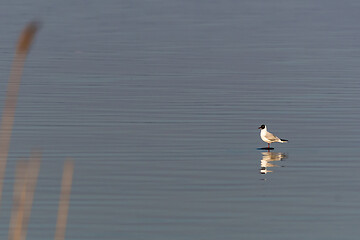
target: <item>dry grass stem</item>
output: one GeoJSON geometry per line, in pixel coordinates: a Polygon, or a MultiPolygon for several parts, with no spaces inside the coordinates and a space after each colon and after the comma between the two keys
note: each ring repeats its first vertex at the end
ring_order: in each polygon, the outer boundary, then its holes
{"type": "Polygon", "coordinates": [[[25,60],[35,34],[38,28],[38,24],[34,23],[29,23],[25,28],[20,36],[18,43],[16,52],[14,58],[12,67],[9,79],[5,102],[2,117],[0,128],[0,203],[1,203],[3,180],[5,172],[7,159],[12,131],[17,100],[19,88],[25,60]]]}
{"type": "Polygon", "coordinates": [[[58,211],[57,223],[56,225],[55,240],[64,240],[65,238],[65,234],[67,219],[71,189],[72,181],[73,174],[74,164],[72,160],[67,160],[64,165],[63,175],[62,179],[61,192],[58,211]]]}

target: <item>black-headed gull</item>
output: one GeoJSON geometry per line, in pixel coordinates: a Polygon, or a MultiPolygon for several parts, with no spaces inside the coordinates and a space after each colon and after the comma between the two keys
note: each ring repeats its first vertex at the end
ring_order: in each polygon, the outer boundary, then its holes
{"type": "Polygon", "coordinates": [[[288,142],[288,140],[278,138],[278,137],[271,133],[267,131],[267,129],[266,125],[262,124],[258,129],[261,129],[260,135],[262,140],[267,143],[268,143],[268,148],[270,148],[270,143],[276,142],[285,143],[283,142],[288,142]]]}

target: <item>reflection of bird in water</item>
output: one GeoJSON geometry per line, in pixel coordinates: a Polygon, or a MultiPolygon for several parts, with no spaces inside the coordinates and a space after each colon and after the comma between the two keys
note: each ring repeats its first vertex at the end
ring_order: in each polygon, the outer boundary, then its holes
{"type": "Polygon", "coordinates": [[[262,152],[261,167],[260,172],[261,174],[265,174],[269,172],[273,172],[270,170],[268,170],[268,168],[273,167],[280,167],[270,162],[279,161],[280,161],[283,159],[287,158],[287,155],[283,153],[271,152],[262,152]]]}
{"type": "Polygon", "coordinates": [[[270,149],[270,144],[274,142],[278,142],[283,143],[288,142],[288,140],[278,138],[278,137],[271,133],[267,131],[267,129],[266,125],[262,124],[258,129],[261,129],[260,135],[262,140],[267,143],[268,143],[268,149],[270,149]]]}

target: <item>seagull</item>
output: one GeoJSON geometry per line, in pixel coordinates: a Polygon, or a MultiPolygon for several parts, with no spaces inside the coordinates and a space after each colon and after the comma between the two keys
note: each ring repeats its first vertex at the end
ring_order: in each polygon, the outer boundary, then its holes
{"type": "Polygon", "coordinates": [[[276,142],[285,143],[283,142],[288,142],[288,140],[278,138],[278,137],[271,133],[267,131],[267,129],[266,125],[262,124],[258,129],[261,129],[260,135],[262,140],[267,143],[268,143],[268,148],[270,148],[270,143],[276,142]]]}

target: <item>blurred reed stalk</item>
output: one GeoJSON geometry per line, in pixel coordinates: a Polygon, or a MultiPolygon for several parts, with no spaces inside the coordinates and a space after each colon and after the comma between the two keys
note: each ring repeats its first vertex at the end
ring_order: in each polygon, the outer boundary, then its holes
{"type": "Polygon", "coordinates": [[[21,77],[26,57],[29,51],[34,37],[38,29],[38,23],[32,22],[27,25],[24,29],[19,38],[16,51],[14,58],[12,67],[9,79],[5,102],[2,117],[0,129],[0,204],[1,204],[3,181],[6,165],[9,148],[16,106],[21,77]]]}
{"type": "Polygon", "coordinates": [[[29,219],[30,217],[33,200],[36,186],[40,168],[41,160],[41,152],[39,151],[34,151],[31,155],[29,164],[28,165],[27,177],[26,194],[24,212],[23,223],[21,239],[25,240],[26,238],[28,226],[29,219]]]}
{"type": "MultiPolygon", "coordinates": [[[[29,51],[34,37],[39,27],[38,23],[32,22],[27,25],[20,36],[17,46],[9,79],[5,102],[0,128],[0,202],[1,204],[3,182],[13,125],[18,94],[23,69],[26,57],[29,51]]],[[[37,151],[33,151],[29,161],[22,160],[17,163],[15,177],[13,203],[8,240],[25,240],[26,238],[29,220],[41,161],[41,152],[37,151]]],[[[64,165],[58,213],[55,236],[55,240],[64,240],[66,227],[69,204],[74,166],[73,160],[67,159],[64,165]]]]}
{"type": "Polygon", "coordinates": [[[58,214],[56,228],[55,236],[54,240],[64,240],[65,238],[65,234],[67,219],[69,205],[69,201],[71,192],[72,181],[74,166],[73,160],[67,159],[64,165],[64,167],[62,179],[61,191],[59,203],[58,214]]]}
{"type": "Polygon", "coordinates": [[[8,240],[25,240],[26,238],[28,224],[30,216],[35,189],[39,172],[41,159],[41,153],[34,151],[31,156],[29,161],[21,161],[17,163],[16,170],[14,189],[13,205],[10,223],[9,236],[8,240]]]}

